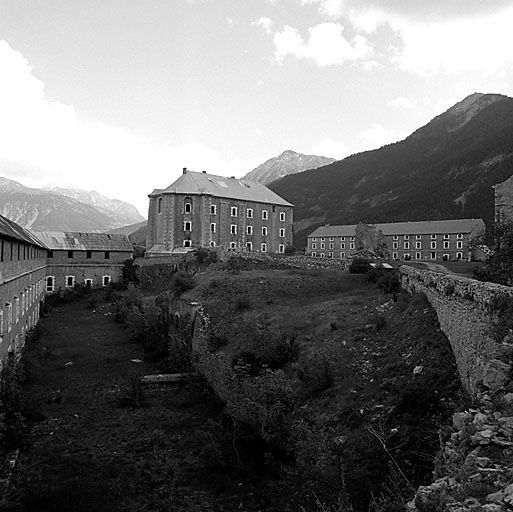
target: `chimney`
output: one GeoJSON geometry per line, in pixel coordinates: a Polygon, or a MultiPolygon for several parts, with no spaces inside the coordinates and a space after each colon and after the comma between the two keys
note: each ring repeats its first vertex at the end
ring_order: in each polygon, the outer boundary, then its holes
{"type": "Polygon", "coordinates": [[[187,169],[185,166],[183,169],[183,174],[186,174],[187,173],[187,169]]]}

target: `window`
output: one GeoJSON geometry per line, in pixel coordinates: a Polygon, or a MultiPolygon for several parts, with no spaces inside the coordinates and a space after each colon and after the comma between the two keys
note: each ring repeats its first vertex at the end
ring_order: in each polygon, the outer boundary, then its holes
{"type": "Polygon", "coordinates": [[[399,236],[398,238],[398,235],[393,235],[393,240],[398,240],[399,236]]]}
{"type": "Polygon", "coordinates": [[[184,223],[184,231],[191,231],[192,229],[192,223],[189,221],[185,222],[184,223]]]}
{"type": "Polygon", "coordinates": [[[157,203],[157,210],[158,214],[161,214],[162,212],[162,197],[159,197],[157,203]]]}
{"type": "Polygon", "coordinates": [[[89,278],[86,278],[84,281],[86,289],[87,288],[92,288],[93,284],[93,279],[89,278]]]}
{"type": "Polygon", "coordinates": [[[404,235],[404,240],[409,240],[409,235],[404,235]]]}
{"type": "Polygon", "coordinates": [[[246,250],[249,252],[253,251],[252,250],[252,242],[246,242],[246,250]]]}
{"type": "Polygon", "coordinates": [[[216,215],[216,205],[212,204],[210,206],[210,214],[212,215],[216,215]]]}
{"type": "Polygon", "coordinates": [[[340,255],[341,258],[345,258],[345,252],[341,252],[340,255]]]}
{"type": "Polygon", "coordinates": [[[334,237],[329,237],[329,241],[334,241],[334,237]]]}
{"type": "Polygon", "coordinates": [[[404,243],[404,249],[409,249],[409,243],[410,242],[406,241],[404,243]]]}
{"type": "Polygon", "coordinates": [[[463,234],[459,233],[458,235],[457,233],[457,239],[463,239],[463,234]]]}
{"type": "Polygon", "coordinates": [[[53,250],[49,250],[48,253],[48,258],[53,258],[53,250]]]}
{"type": "Polygon", "coordinates": [[[449,239],[450,237],[450,235],[448,234],[444,234],[443,237],[445,239],[449,239]]]}
{"type": "Polygon", "coordinates": [[[436,249],[436,241],[432,241],[431,244],[431,249],[436,249]]]}
{"type": "Polygon", "coordinates": [[[436,240],[437,235],[435,234],[431,234],[430,238],[433,240],[436,240]]]}
{"type": "Polygon", "coordinates": [[[436,254],[435,252],[431,252],[431,259],[436,259],[436,254]]]}
{"type": "Polygon", "coordinates": [[[314,241],[316,241],[316,237],[312,237],[312,241],[316,242],[314,241]]]}
{"type": "Polygon", "coordinates": [[[350,249],[355,249],[355,244],[354,242],[350,242],[350,249]]]}
{"type": "Polygon", "coordinates": [[[285,252],[285,248],[284,244],[279,244],[278,248],[278,252],[283,254],[285,252]]]}
{"type": "Polygon", "coordinates": [[[279,220],[282,222],[286,221],[285,220],[285,214],[284,212],[280,212],[279,216],[279,220]]]}
{"type": "Polygon", "coordinates": [[[448,241],[444,241],[443,244],[443,248],[445,249],[449,249],[449,243],[448,241]]]}
{"type": "Polygon", "coordinates": [[[6,303],[7,315],[7,331],[10,332],[12,327],[13,314],[12,311],[12,304],[8,302],[6,303]]]}
{"type": "Polygon", "coordinates": [[[398,249],[398,242],[393,242],[393,249],[398,249]]]}
{"type": "Polygon", "coordinates": [[[191,240],[189,239],[187,239],[183,241],[183,246],[189,248],[192,246],[191,240]]]}
{"type": "Polygon", "coordinates": [[[325,243],[321,242],[320,247],[321,249],[325,249],[325,243]]]}
{"type": "Polygon", "coordinates": [[[457,249],[462,249],[463,247],[463,242],[461,241],[457,241],[457,249]]]}
{"type": "Polygon", "coordinates": [[[344,242],[345,241],[345,237],[343,236],[341,236],[340,239],[341,242],[344,242]]]}
{"type": "Polygon", "coordinates": [[[213,233],[217,232],[216,231],[216,223],[211,223],[210,226],[210,231],[213,233]]]}
{"type": "Polygon", "coordinates": [[[407,261],[411,260],[411,258],[410,254],[406,253],[404,255],[403,253],[403,258],[406,262],[407,261]]]}
{"type": "Polygon", "coordinates": [[[268,211],[266,210],[262,210],[262,220],[267,220],[268,218],[268,211]]]}
{"type": "Polygon", "coordinates": [[[418,234],[415,236],[416,240],[420,240],[422,237],[422,235],[418,234]]]}
{"type": "Polygon", "coordinates": [[[67,253],[67,257],[69,258],[73,258],[73,250],[68,250],[67,253]]]}
{"type": "Polygon", "coordinates": [[[105,251],[104,254],[104,259],[110,259],[110,251],[105,251]]]}
{"type": "Polygon", "coordinates": [[[261,252],[267,252],[267,245],[266,243],[262,243],[261,246],[261,252]]]}
{"type": "Polygon", "coordinates": [[[272,207],[272,212],[275,213],[276,211],[276,207],[274,204],[272,207]]]}
{"type": "Polygon", "coordinates": [[[398,254],[397,252],[393,252],[393,256],[392,254],[393,259],[398,259],[398,254]]]}
{"type": "Polygon", "coordinates": [[[236,242],[230,242],[230,250],[235,250],[236,248],[236,242]]]}
{"type": "Polygon", "coordinates": [[[210,247],[214,247],[216,246],[216,242],[214,241],[210,241],[210,247]]]}
{"type": "Polygon", "coordinates": [[[92,257],[92,251],[86,251],[86,259],[91,259],[92,257]]]}
{"type": "Polygon", "coordinates": [[[325,241],[325,237],[321,237],[321,241],[324,242],[325,241]]]}
{"type": "Polygon", "coordinates": [[[459,251],[456,255],[457,260],[462,260],[463,258],[463,254],[460,252],[459,251]]]}
{"type": "Polygon", "coordinates": [[[188,214],[192,213],[192,204],[190,202],[186,202],[184,205],[184,213],[188,214]]]}
{"type": "Polygon", "coordinates": [[[450,259],[450,255],[448,254],[443,254],[443,261],[449,261],[450,259]]]}
{"type": "Polygon", "coordinates": [[[345,243],[341,243],[340,246],[341,249],[345,249],[345,243]]]}
{"type": "Polygon", "coordinates": [[[329,243],[329,249],[333,249],[334,248],[334,244],[333,243],[329,243]]]}
{"type": "Polygon", "coordinates": [[[316,257],[316,252],[312,252],[311,255],[312,257],[316,257]]]}
{"type": "Polygon", "coordinates": [[[233,236],[233,234],[237,234],[237,225],[231,224],[230,227],[230,232],[233,236]]]}
{"type": "Polygon", "coordinates": [[[320,253],[320,257],[323,258],[325,257],[325,253],[320,253]]]}
{"type": "Polygon", "coordinates": [[[415,257],[416,260],[421,259],[421,254],[420,252],[416,252],[415,257]]]}
{"type": "Polygon", "coordinates": [[[421,242],[416,242],[415,245],[416,249],[421,249],[421,242]]]}
{"type": "Polygon", "coordinates": [[[253,227],[252,225],[248,225],[247,228],[247,232],[246,230],[247,235],[253,235],[253,227]]]}
{"type": "Polygon", "coordinates": [[[53,292],[54,291],[55,283],[55,277],[53,276],[47,276],[46,279],[46,292],[49,293],[53,292]]]}
{"type": "Polygon", "coordinates": [[[253,218],[253,209],[251,208],[247,208],[247,213],[246,211],[247,218],[253,218]]]}
{"type": "Polygon", "coordinates": [[[312,249],[316,249],[316,244],[314,241],[311,246],[312,249]]]}
{"type": "Polygon", "coordinates": [[[333,258],[333,252],[329,252],[328,254],[328,258],[333,258]]]}
{"type": "Polygon", "coordinates": [[[237,217],[238,215],[238,208],[236,207],[231,207],[230,212],[231,212],[231,216],[233,217],[237,217]]]}
{"type": "Polygon", "coordinates": [[[0,310],[0,340],[3,336],[4,332],[4,326],[3,311],[0,310]]]}
{"type": "Polygon", "coordinates": [[[65,276],[65,286],[68,287],[73,287],[75,284],[75,276],[69,275],[67,276],[65,276]]]}
{"type": "MultiPolygon", "coordinates": [[[[279,231],[279,237],[285,237],[285,230],[284,228],[280,228],[279,231]]],[[[329,244],[332,245],[334,244],[329,244]]]]}
{"type": "Polygon", "coordinates": [[[354,235],[353,237],[352,235],[350,238],[350,241],[354,241],[355,239],[354,235]]]}
{"type": "Polygon", "coordinates": [[[268,230],[266,226],[263,226],[262,229],[262,236],[267,236],[268,232],[268,230]]]}

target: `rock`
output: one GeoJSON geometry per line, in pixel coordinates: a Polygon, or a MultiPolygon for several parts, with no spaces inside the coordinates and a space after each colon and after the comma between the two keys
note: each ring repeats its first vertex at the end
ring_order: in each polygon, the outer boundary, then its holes
{"type": "Polygon", "coordinates": [[[490,504],[486,504],[482,506],[482,511],[485,512],[502,512],[505,510],[504,509],[500,504],[492,503],[490,504]]]}
{"type": "Polygon", "coordinates": [[[420,366],[416,366],[413,371],[413,375],[419,375],[423,372],[424,368],[422,365],[418,365],[420,366]]]}
{"type": "Polygon", "coordinates": [[[490,503],[501,503],[505,495],[506,495],[504,491],[501,490],[494,493],[488,494],[486,497],[486,501],[490,503]]]}
{"type": "Polygon", "coordinates": [[[512,392],[508,392],[510,393],[507,393],[502,397],[504,401],[508,403],[512,403],[513,401],[513,394],[512,392]]]}
{"type": "Polygon", "coordinates": [[[493,390],[497,390],[502,388],[510,381],[512,366],[497,359],[492,359],[485,365],[483,380],[483,385],[493,390]]]}
{"type": "Polygon", "coordinates": [[[454,428],[458,430],[460,430],[464,428],[466,424],[470,422],[472,420],[472,416],[470,413],[466,412],[458,412],[453,414],[452,423],[454,428]]]}
{"type": "Polygon", "coordinates": [[[479,427],[487,423],[488,422],[488,418],[487,415],[481,412],[479,412],[474,416],[473,420],[473,424],[479,427]]]}

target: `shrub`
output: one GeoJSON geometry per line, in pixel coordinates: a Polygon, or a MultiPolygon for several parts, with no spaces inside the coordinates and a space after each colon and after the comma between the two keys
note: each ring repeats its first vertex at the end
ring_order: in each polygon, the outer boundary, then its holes
{"type": "Polygon", "coordinates": [[[217,262],[217,254],[215,251],[205,248],[198,248],[193,253],[197,263],[200,265],[206,264],[206,265],[217,262]]]}
{"type": "Polygon", "coordinates": [[[179,271],[174,274],[172,282],[172,287],[174,295],[178,297],[183,293],[195,287],[195,283],[193,277],[189,272],[185,271],[179,271]]]}
{"type": "Polygon", "coordinates": [[[398,292],[401,288],[401,283],[398,270],[391,270],[386,272],[383,276],[378,279],[377,284],[378,288],[382,289],[386,293],[393,293],[398,292]]]}
{"type": "Polygon", "coordinates": [[[354,273],[366,273],[371,269],[370,262],[367,258],[355,257],[353,259],[349,268],[349,272],[354,273]]]}

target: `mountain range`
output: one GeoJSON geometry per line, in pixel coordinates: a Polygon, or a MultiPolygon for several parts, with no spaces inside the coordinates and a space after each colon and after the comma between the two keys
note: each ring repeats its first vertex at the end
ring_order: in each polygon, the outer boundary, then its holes
{"type": "Polygon", "coordinates": [[[503,181],[513,174],[513,99],[503,95],[474,93],[429,122],[402,141],[371,151],[356,154],[318,169],[287,176],[271,183],[270,188],[295,206],[294,214],[295,244],[299,249],[305,245],[307,235],[321,224],[349,224],[361,221],[369,223],[466,218],[483,218],[488,225],[494,218],[494,185],[503,181]]]}
{"type": "Polygon", "coordinates": [[[286,150],[281,154],[268,160],[245,175],[242,179],[261,183],[266,185],[282,177],[321,167],[336,161],[335,159],[322,156],[310,155],[301,154],[291,150],[286,150]]]}
{"type": "Polygon", "coordinates": [[[0,214],[16,222],[26,228],[43,231],[106,231],[145,220],[132,205],[115,199],[110,199],[98,193],[79,190],[52,188],[48,190],[27,187],[15,181],[0,176],[0,214]]]}

